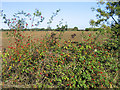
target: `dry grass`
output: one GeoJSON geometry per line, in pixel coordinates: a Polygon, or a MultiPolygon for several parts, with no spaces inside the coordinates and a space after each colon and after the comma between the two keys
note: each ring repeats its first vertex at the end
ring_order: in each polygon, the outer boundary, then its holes
{"type": "MultiPolygon", "coordinates": [[[[79,42],[85,40],[82,35],[82,31],[68,31],[67,31],[62,34],[64,35],[60,37],[63,38],[61,40],[61,44],[63,40],[69,40],[79,42]],[[73,39],[71,35],[72,35],[75,34],[76,34],[76,35],[73,39]]],[[[30,31],[32,32],[28,31],[25,31],[25,34],[26,36],[30,35],[33,37],[30,39],[34,40],[35,39],[43,39],[44,38],[46,34],[51,35],[51,33],[56,33],[55,37],[58,37],[60,33],[61,32],[53,31],[30,31]]],[[[3,31],[5,32],[2,32],[2,41],[0,42],[0,46],[2,46],[2,48],[7,48],[8,46],[9,44],[10,46],[8,38],[6,34],[7,31],[3,31]]],[[[94,34],[97,32],[93,31],[83,31],[84,32],[84,36],[88,36],[90,34],[94,34]]],[[[104,38],[108,38],[107,35],[108,34],[102,36],[101,34],[98,38],[97,41],[98,43],[98,41],[102,43],[102,39],[104,38]]],[[[11,42],[14,43],[14,39],[12,38],[11,37],[11,42]]],[[[27,36],[26,38],[27,41],[27,36]]]]}

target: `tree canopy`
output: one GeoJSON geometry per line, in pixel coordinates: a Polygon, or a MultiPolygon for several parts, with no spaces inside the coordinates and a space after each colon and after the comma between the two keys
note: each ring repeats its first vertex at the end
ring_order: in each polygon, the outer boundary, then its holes
{"type": "Polygon", "coordinates": [[[116,36],[117,34],[117,38],[119,33],[118,30],[120,27],[119,21],[118,18],[120,14],[120,1],[116,2],[108,2],[110,1],[105,2],[101,0],[97,3],[98,7],[96,8],[92,8],[93,11],[97,10],[95,11],[97,11],[96,18],[97,16],[97,21],[92,20],[90,21],[90,25],[101,26],[105,28],[107,27],[105,26],[109,26],[110,27],[109,30],[111,27],[111,31],[113,31],[116,36]]]}

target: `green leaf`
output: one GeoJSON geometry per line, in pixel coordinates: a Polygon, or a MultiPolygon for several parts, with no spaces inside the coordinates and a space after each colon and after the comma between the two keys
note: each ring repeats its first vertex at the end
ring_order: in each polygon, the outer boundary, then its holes
{"type": "Polygon", "coordinates": [[[50,84],[52,85],[51,81],[50,84]]]}
{"type": "Polygon", "coordinates": [[[80,88],[80,85],[77,85],[78,88],[80,88]]]}
{"type": "Polygon", "coordinates": [[[61,79],[58,79],[58,81],[62,82],[61,79]]]}

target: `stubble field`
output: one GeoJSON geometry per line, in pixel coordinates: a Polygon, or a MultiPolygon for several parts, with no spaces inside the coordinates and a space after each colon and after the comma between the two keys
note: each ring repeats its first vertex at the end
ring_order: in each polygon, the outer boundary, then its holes
{"type": "MultiPolygon", "coordinates": [[[[66,32],[62,33],[61,40],[60,44],[61,43],[62,45],[63,41],[62,43],[63,40],[69,41],[70,40],[73,42],[80,42],[85,40],[84,37],[85,36],[88,36],[90,34],[94,34],[97,32],[93,31],[83,31],[84,32],[84,36],[83,36],[82,31],[64,31],[66,32]]],[[[25,36],[26,39],[28,35],[29,37],[31,34],[31,40],[36,41],[37,39],[41,40],[42,39],[46,36],[52,35],[52,33],[53,33],[57,34],[54,36],[57,37],[60,35],[60,32],[54,31],[30,31],[32,32],[28,31],[26,31],[21,33],[25,34],[26,38],[25,36]]],[[[5,32],[0,32],[1,34],[0,41],[1,39],[0,43],[0,47],[5,48],[6,48],[10,45],[9,42],[9,40],[12,44],[13,43],[15,42],[14,38],[11,38],[11,40],[7,39],[10,37],[7,37],[6,32],[8,31],[3,31],[5,32]]],[[[100,35],[96,41],[97,42],[103,43],[102,42],[104,41],[101,39],[106,38],[107,40],[108,36],[107,35],[109,34],[104,34],[106,35],[100,35]]],[[[10,32],[9,30],[8,33],[10,32]]]]}

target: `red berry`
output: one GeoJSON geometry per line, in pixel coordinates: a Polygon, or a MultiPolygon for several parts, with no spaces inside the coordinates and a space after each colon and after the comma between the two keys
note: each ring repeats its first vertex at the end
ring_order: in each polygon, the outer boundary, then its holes
{"type": "Polygon", "coordinates": [[[62,53],[61,56],[63,55],[62,53]]]}
{"type": "Polygon", "coordinates": [[[102,74],[104,72],[99,72],[102,74]]]}
{"type": "Polygon", "coordinates": [[[90,33],[89,38],[91,35],[90,33]]]}
{"type": "Polygon", "coordinates": [[[66,85],[69,86],[69,84],[66,85]]]}
{"type": "Polygon", "coordinates": [[[27,44],[30,45],[30,43],[27,44]]]}
{"type": "Polygon", "coordinates": [[[24,48],[22,45],[21,48],[24,48]]]}

